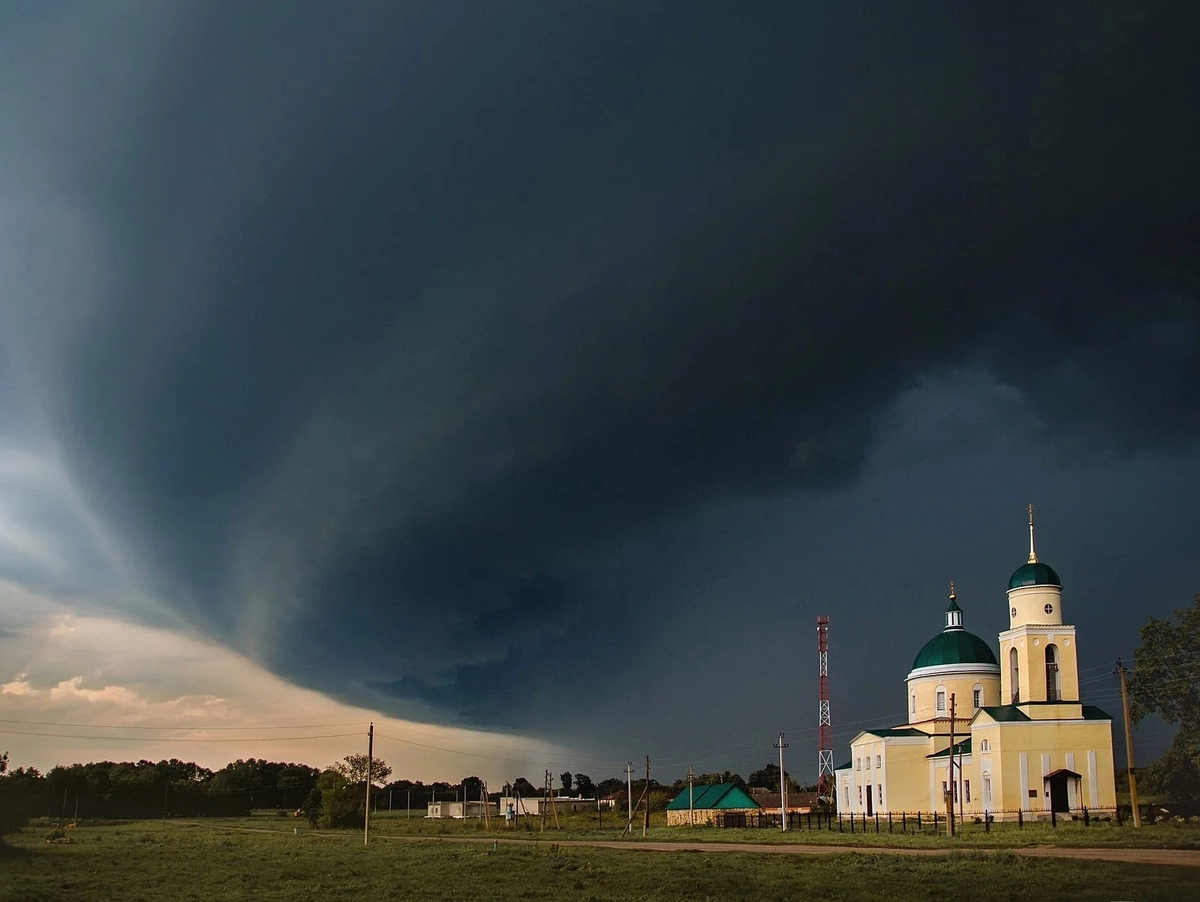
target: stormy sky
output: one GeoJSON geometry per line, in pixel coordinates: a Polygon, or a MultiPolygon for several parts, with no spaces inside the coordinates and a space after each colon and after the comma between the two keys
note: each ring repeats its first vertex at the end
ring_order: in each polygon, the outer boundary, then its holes
{"type": "MultiPolygon", "coordinates": [[[[1065,580],[1065,619],[1078,625],[1086,699],[1116,711],[1111,659],[1131,656],[1144,618],[1187,605],[1197,584],[1200,480],[1200,87],[1194,3],[916,4],[498,3],[9,3],[0,12],[0,597],[0,713],[12,720],[100,719],[122,686],[148,704],[236,694],[230,661],[279,687],[371,716],[478,737],[480,758],[419,764],[430,778],[507,769],[486,751],[508,742],[571,750],[546,764],[605,776],[648,753],[675,772],[762,766],[780,729],[788,731],[797,774],[816,769],[816,615],[831,618],[831,681],[840,762],[858,725],[904,719],[903,678],[922,643],[939,629],[951,578],[971,629],[991,641],[1005,624],[1007,577],[1026,557],[1025,503],[1038,506],[1039,553],[1065,580]],[[148,636],[207,650],[183,676],[148,636]],[[54,637],[91,623],[91,642],[63,652],[54,637]],[[70,695],[75,707],[32,718],[70,695]]],[[[0,735],[44,766],[48,738],[0,735]]],[[[1162,748],[1170,731],[1147,727],[1146,748],[1162,748]]],[[[289,723],[285,695],[271,695],[270,713],[289,723]]]]}

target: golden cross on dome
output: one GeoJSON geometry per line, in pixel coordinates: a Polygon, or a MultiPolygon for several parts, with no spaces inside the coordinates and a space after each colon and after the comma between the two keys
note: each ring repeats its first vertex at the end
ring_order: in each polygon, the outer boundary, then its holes
{"type": "Polygon", "coordinates": [[[1028,560],[1030,564],[1038,563],[1038,559],[1035,551],[1034,538],[1034,506],[1031,502],[1027,507],[1029,519],[1030,549],[1028,560]]]}
{"type": "Polygon", "coordinates": [[[949,596],[952,601],[956,599],[955,586],[954,582],[952,580],[949,584],[949,588],[950,592],[949,596]]]}

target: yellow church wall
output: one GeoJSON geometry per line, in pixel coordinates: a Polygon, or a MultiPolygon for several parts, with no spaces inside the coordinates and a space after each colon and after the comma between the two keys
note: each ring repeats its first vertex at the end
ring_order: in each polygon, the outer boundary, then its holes
{"type": "Polygon", "coordinates": [[[1081,775],[1078,797],[1071,799],[1073,810],[1085,807],[1098,811],[1114,809],[1116,804],[1115,777],[1112,766],[1112,742],[1111,723],[1106,721],[1061,722],[1042,720],[979,725],[973,732],[973,747],[981,765],[980,770],[986,769],[984,759],[990,757],[993,801],[993,811],[1014,812],[1020,809],[1034,815],[1049,814],[1049,802],[1043,777],[1056,769],[1067,768],[1081,775]],[[980,752],[982,739],[988,739],[990,753],[980,752]],[[1094,752],[1094,762],[1088,751],[1094,752]]]}
{"type": "Polygon", "coordinates": [[[927,756],[932,749],[928,741],[917,745],[907,745],[889,744],[883,812],[913,812],[929,810],[928,797],[927,756]]]}
{"type": "Polygon", "coordinates": [[[1012,703],[1012,649],[1017,650],[1019,702],[1048,700],[1045,655],[1047,646],[1053,644],[1056,652],[1060,687],[1060,699],[1079,701],[1077,649],[1074,626],[1040,627],[1026,625],[1000,634],[1001,690],[1001,704],[1012,703]]]}
{"type": "Polygon", "coordinates": [[[1036,720],[1073,720],[1082,718],[1082,703],[1036,703],[1021,704],[1017,707],[1030,718],[1036,720]]]}
{"type": "Polygon", "coordinates": [[[1041,585],[1008,590],[1008,597],[1010,608],[1010,630],[1027,624],[1049,625],[1063,624],[1061,606],[1061,589],[1055,586],[1041,585]],[[1044,610],[1048,604],[1052,609],[1049,614],[1044,610]]]}
{"type": "Polygon", "coordinates": [[[981,706],[993,706],[1001,704],[1000,674],[994,672],[990,673],[932,675],[908,679],[908,701],[909,723],[916,723],[938,718],[948,718],[951,694],[956,697],[956,719],[961,718],[969,719],[977,709],[973,704],[973,691],[978,686],[981,690],[981,706]],[[939,710],[936,705],[938,688],[945,690],[945,710],[939,710]]]}

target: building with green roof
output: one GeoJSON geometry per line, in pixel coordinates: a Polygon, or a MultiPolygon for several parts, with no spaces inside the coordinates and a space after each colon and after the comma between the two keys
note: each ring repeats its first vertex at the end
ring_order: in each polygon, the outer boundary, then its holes
{"type": "Polygon", "coordinates": [[[733,782],[692,787],[682,792],[666,806],[668,826],[695,824],[714,824],[717,814],[731,812],[757,812],[761,806],[743,789],[733,782]]]}

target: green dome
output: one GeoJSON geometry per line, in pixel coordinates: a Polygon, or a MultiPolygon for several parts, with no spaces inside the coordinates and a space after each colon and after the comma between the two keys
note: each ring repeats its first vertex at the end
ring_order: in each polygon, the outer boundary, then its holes
{"type": "Polygon", "coordinates": [[[984,664],[997,665],[996,659],[989,645],[979,637],[962,629],[948,629],[933,638],[920,650],[913,663],[912,669],[943,665],[960,664],[984,664]]]}
{"type": "Polygon", "coordinates": [[[1046,564],[1038,562],[1039,563],[1028,563],[1018,568],[1010,578],[1009,589],[1043,585],[1053,586],[1061,588],[1062,584],[1058,574],[1046,564]]]}

